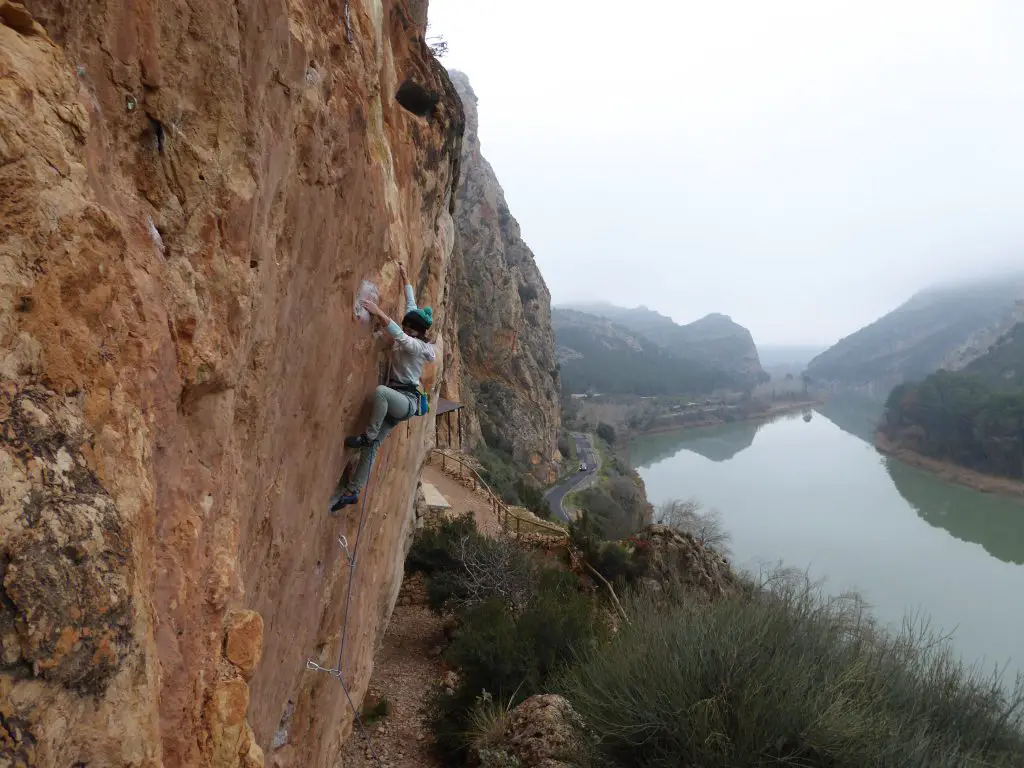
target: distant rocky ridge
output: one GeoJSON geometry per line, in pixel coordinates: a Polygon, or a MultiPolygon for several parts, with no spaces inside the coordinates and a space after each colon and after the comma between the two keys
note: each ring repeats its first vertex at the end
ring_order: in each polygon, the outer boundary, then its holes
{"type": "Polygon", "coordinates": [[[714,368],[701,361],[673,355],[665,348],[631,329],[600,316],[570,309],[554,308],[552,312],[552,321],[558,344],[558,355],[563,385],[567,393],[592,391],[607,394],[663,395],[670,394],[697,394],[744,386],[746,377],[714,368]]]}
{"type": "Polygon", "coordinates": [[[765,377],[752,335],[748,330],[723,314],[713,313],[687,325],[679,325],[669,317],[644,307],[626,308],[607,303],[573,304],[567,308],[606,318],[650,340],[674,356],[698,362],[742,380],[755,383],[765,377]]]}
{"type": "Polygon", "coordinates": [[[806,372],[815,387],[834,392],[852,392],[884,399],[892,388],[904,382],[918,380],[939,369],[959,370],[981,357],[1013,326],[1024,319],[1024,274],[997,279],[931,289],[920,292],[895,310],[837,343],[809,362],[806,372]]]}
{"type": "Polygon", "coordinates": [[[551,319],[550,295],[530,250],[521,237],[519,225],[510,212],[493,169],[481,153],[478,129],[477,98],[465,74],[455,71],[448,73],[463,103],[466,125],[461,154],[461,176],[455,211],[456,236],[454,292],[459,342],[461,398],[469,407],[465,440],[467,449],[484,442],[488,447],[510,455],[521,466],[530,468],[536,478],[547,483],[556,479],[561,459],[556,445],[560,428],[560,384],[551,319]]]}
{"type": "MultiPolygon", "coordinates": [[[[1004,392],[1021,391],[1024,387],[1024,317],[1023,319],[998,338],[981,357],[976,358],[963,368],[963,372],[979,377],[994,390],[1004,392]]],[[[1018,304],[1019,315],[1024,315],[1024,301],[1018,304]]]]}

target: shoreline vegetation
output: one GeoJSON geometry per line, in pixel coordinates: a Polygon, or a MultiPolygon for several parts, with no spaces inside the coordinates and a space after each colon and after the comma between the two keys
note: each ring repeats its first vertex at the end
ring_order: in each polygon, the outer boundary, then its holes
{"type": "Polygon", "coordinates": [[[824,402],[821,397],[796,391],[781,397],[742,397],[737,393],[729,393],[709,399],[691,398],[682,395],[651,397],[628,395],[573,394],[563,398],[562,409],[563,425],[567,430],[592,433],[603,425],[612,428],[621,441],[644,435],[716,426],[730,423],[768,420],[783,414],[812,409],[824,402]]]}
{"type": "Polygon", "coordinates": [[[642,430],[625,430],[621,437],[628,438],[678,431],[683,431],[724,425],[731,423],[766,420],[782,415],[811,408],[825,402],[821,399],[801,401],[780,401],[772,403],[764,410],[744,415],[727,421],[720,419],[710,419],[658,426],[642,430]]]}
{"type": "Polygon", "coordinates": [[[924,470],[945,480],[981,492],[1017,499],[1024,500],[1024,481],[1016,480],[1011,478],[987,474],[966,468],[952,462],[929,457],[893,442],[881,431],[876,431],[874,445],[879,452],[918,469],[924,470]]]}

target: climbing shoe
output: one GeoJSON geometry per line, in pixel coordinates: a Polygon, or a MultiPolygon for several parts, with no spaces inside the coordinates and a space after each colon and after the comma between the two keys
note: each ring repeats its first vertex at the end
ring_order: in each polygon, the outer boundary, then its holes
{"type": "Polygon", "coordinates": [[[357,436],[349,436],[345,438],[345,446],[351,448],[364,448],[369,447],[370,441],[364,433],[357,436]]]}
{"type": "Polygon", "coordinates": [[[339,497],[330,507],[330,514],[335,515],[344,507],[358,503],[360,494],[352,492],[346,492],[339,497]]]}

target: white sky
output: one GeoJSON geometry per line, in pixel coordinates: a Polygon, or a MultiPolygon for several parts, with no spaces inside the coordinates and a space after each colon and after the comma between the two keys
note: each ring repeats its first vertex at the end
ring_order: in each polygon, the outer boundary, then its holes
{"type": "Polygon", "coordinates": [[[749,327],[758,343],[832,343],[891,309],[928,283],[1014,264],[1024,267],[1024,0],[663,0],[634,4],[601,0],[430,0],[431,35],[443,35],[450,47],[444,65],[466,72],[479,98],[481,142],[557,303],[602,298],[627,306],[644,304],[684,323],[716,310],[749,327]]]}

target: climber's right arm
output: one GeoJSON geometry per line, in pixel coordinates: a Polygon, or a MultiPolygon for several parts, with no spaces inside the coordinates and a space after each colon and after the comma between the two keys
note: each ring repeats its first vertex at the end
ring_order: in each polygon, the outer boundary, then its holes
{"type": "Polygon", "coordinates": [[[409,281],[405,265],[400,263],[399,268],[400,277],[404,287],[405,300],[406,304],[403,312],[403,316],[409,312],[418,308],[415,301],[413,287],[409,281]]]}

